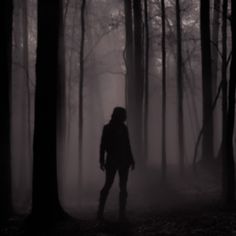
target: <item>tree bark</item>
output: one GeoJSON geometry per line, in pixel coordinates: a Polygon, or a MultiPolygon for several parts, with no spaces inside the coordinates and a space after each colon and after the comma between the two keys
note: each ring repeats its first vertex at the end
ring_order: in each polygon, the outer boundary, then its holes
{"type": "Polygon", "coordinates": [[[213,117],[211,109],[212,103],[212,79],[211,58],[211,54],[210,31],[210,0],[201,0],[200,5],[200,24],[201,44],[202,66],[202,98],[203,96],[202,105],[203,109],[202,113],[203,117],[203,126],[206,125],[203,135],[202,144],[202,159],[206,161],[213,158],[213,117]]]}
{"type": "Polygon", "coordinates": [[[148,1],[146,0],[144,2],[144,9],[145,29],[145,64],[144,68],[145,68],[144,94],[144,133],[143,137],[144,141],[144,154],[146,161],[148,158],[148,133],[149,135],[148,128],[149,108],[149,30],[148,11],[148,1]]]}
{"type": "Polygon", "coordinates": [[[179,0],[176,0],[176,20],[177,40],[177,93],[178,113],[178,136],[179,156],[179,165],[180,173],[183,173],[184,169],[184,126],[183,105],[183,80],[182,59],[182,40],[181,19],[181,12],[179,0]]]}
{"type": "Polygon", "coordinates": [[[143,164],[145,163],[143,143],[143,117],[144,109],[143,111],[144,93],[144,62],[143,57],[144,59],[143,48],[143,32],[142,11],[142,7],[141,0],[134,0],[133,3],[133,8],[134,30],[134,85],[133,83],[134,88],[133,93],[134,91],[134,102],[132,122],[134,123],[133,138],[135,144],[134,147],[134,154],[136,157],[137,161],[143,164]]]}
{"type": "MultiPolygon", "coordinates": [[[[218,53],[219,47],[219,39],[220,19],[220,12],[221,0],[214,0],[213,14],[212,27],[212,42],[211,46],[212,66],[212,93],[213,99],[216,95],[217,91],[218,69],[218,67],[219,55],[218,57],[219,51],[218,53]]],[[[215,133],[213,140],[213,150],[215,146],[217,139],[217,130],[219,123],[219,119],[218,112],[213,113],[215,114],[213,118],[213,126],[215,133]]]]}
{"type": "Polygon", "coordinates": [[[0,150],[1,154],[0,161],[0,186],[1,190],[0,199],[0,223],[8,219],[10,215],[11,211],[11,185],[10,160],[11,156],[10,147],[10,97],[11,75],[11,71],[12,59],[11,55],[12,49],[12,26],[13,4],[12,0],[2,0],[0,3],[0,29],[1,33],[0,42],[0,73],[1,77],[0,96],[0,106],[1,110],[0,121],[0,150]]]}
{"type": "Polygon", "coordinates": [[[232,44],[232,56],[230,70],[229,90],[228,101],[227,123],[226,126],[226,146],[224,158],[224,167],[223,171],[224,177],[224,198],[225,202],[229,205],[233,204],[235,199],[235,170],[234,165],[235,165],[234,161],[233,140],[234,127],[235,115],[235,102],[236,80],[236,70],[235,72],[236,62],[235,58],[236,50],[235,44],[236,36],[236,28],[234,23],[236,11],[236,5],[234,0],[231,0],[231,22],[232,44]]]}
{"type": "Polygon", "coordinates": [[[32,215],[34,220],[36,217],[36,222],[40,219],[41,222],[52,221],[56,219],[63,214],[63,211],[60,204],[58,194],[57,167],[57,121],[60,84],[59,51],[59,39],[62,22],[61,16],[62,6],[62,0],[53,0],[51,1],[38,1],[38,42],[36,68],[36,84],[35,107],[35,121],[34,138],[33,153],[34,157],[33,166],[33,186],[32,215]]]}
{"type": "Polygon", "coordinates": [[[166,19],[165,6],[165,0],[161,0],[161,8],[162,28],[162,131],[161,129],[162,137],[162,163],[161,161],[162,169],[162,176],[164,180],[166,176],[166,30],[165,23],[166,19]]]}
{"type": "Polygon", "coordinates": [[[82,184],[82,171],[83,151],[83,97],[84,77],[84,51],[85,31],[85,14],[86,0],[82,0],[81,7],[81,32],[80,51],[80,69],[79,88],[79,113],[78,117],[79,121],[78,131],[79,136],[78,139],[79,143],[78,147],[79,163],[79,184],[81,188],[82,184]]]}
{"type": "Polygon", "coordinates": [[[225,144],[226,138],[226,134],[227,114],[227,93],[228,93],[227,89],[228,85],[227,78],[227,20],[228,4],[228,0],[223,0],[222,9],[222,57],[221,73],[222,83],[222,141],[219,153],[221,159],[223,157],[225,153],[226,143],[225,144]]]}

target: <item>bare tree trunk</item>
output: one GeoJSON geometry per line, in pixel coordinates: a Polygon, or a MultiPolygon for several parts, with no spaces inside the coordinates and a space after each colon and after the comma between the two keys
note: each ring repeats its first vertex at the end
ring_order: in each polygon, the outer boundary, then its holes
{"type": "Polygon", "coordinates": [[[165,8],[165,0],[161,0],[161,9],[162,15],[161,13],[162,21],[162,140],[162,176],[164,180],[166,176],[166,30],[165,23],[166,19],[165,8]]]}
{"type": "Polygon", "coordinates": [[[45,1],[38,1],[38,42],[36,68],[36,84],[35,107],[35,118],[34,141],[33,152],[34,156],[33,171],[33,190],[32,213],[31,215],[34,223],[50,222],[65,214],[59,202],[58,191],[57,168],[57,138],[58,106],[60,102],[60,88],[59,47],[59,40],[62,23],[62,0],[54,0],[49,2],[45,1]]]}
{"type": "Polygon", "coordinates": [[[203,134],[202,145],[202,159],[206,161],[207,160],[211,160],[213,157],[213,117],[211,109],[212,103],[212,79],[211,58],[211,54],[210,31],[210,0],[201,0],[200,5],[200,22],[201,44],[202,66],[202,80],[203,102],[203,126],[206,127],[203,134]]]}
{"type": "Polygon", "coordinates": [[[236,5],[234,0],[231,0],[231,22],[232,44],[232,57],[230,69],[229,91],[228,100],[227,124],[226,129],[226,146],[224,158],[224,173],[224,198],[225,202],[229,205],[233,204],[235,199],[235,170],[234,165],[235,165],[234,161],[233,142],[234,125],[235,119],[235,102],[236,80],[236,62],[235,58],[236,50],[235,44],[236,36],[236,28],[234,24],[235,17],[236,13],[236,5]]]}
{"type": "Polygon", "coordinates": [[[223,85],[222,83],[222,140],[220,154],[220,158],[224,156],[226,145],[225,140],[226,142],[225,136],[226,138],[226,134],[227,114],[227,92],[228,94],[227,87],[228,87],[227,83],[227,20],[228,4],[228,0],[223,0],[222,9],[222,69],[221,73],[222,81],[223,85]]]}
{"type": "Polygon", "coordinates": [[[212,27],[212,44],[211,49],[212,55],[211,53],[212,59],[212,80],[213,92],[213,96],[214,98],[216,93],[217,87],[217,78],[218,72],[217,74],[218,68],[218,54],[219,40],[219,36],[220,20],[219,22],[220,16],[220,12],[221,0],[214,0],[213,18],[212,27]]]}
{"type": "Polygon", "coordinates": [[[79,135],[78,139],[79,143],[78,149],[79,161],[79,178],[80,188],[82,185],[82,166],[83,156],[82,158],[83,152],[83,96],[84,76],[84,51],[85,31],[85,14],[86,0],[82,0],[81,9],[81,33],[80,52],[80,69],[79,88],[79,112],[78,116],[79,122],[79,127],[78,125],[79,131],[78,129],[79,135]]]}
{"type": "MultiPolygon", "coordinates": [[[[66,103],[67,105],[66,96],[66,81],[65,58],[65,19],[66,15],[63,10],[65,5],[64,1],[62,0],[60,4],[60,13],[59,11],[60,17],[60,23],[59,40],[58,45],[59,43],[58,54],[58,65],[59,75],[57,87],[58,91],[57,92],[57,152],[58,174],[58,182],[62,183],[64,179],[63,176],[63,172],[64,162],[66,158],[65,152],[66,152],[66,118],[66,103]]],[[[59,195],[60,193],[60,188],[57,188],[59,189],[59,195]]],[[[60,187],[59,184],[58,185],[58,187],[60,187]]]]}
{"type": "MultiPolygon", "coordinates": [[[[221,0],[214,0],[213,16],[212,29],[212,42],[211,46],[212,66],[212,93],[213,99],[216,95],[217,91],[218,69],[218,61],[219,56],[218,55],[219,43],[219,39],[220,19],[220,12],[221,0]]],[[[219,119],[218,112],[213,113],[215,114],[213,118],[213,128],[214,126],[213,132],[217,132],[218,127],[219,123],[219,119]]],[[[216,143],[216,137],[218,136],[217,133],[215,133],[213,139],[213,150],[216,143]]]]}
{"type": "Polygon", "coordinates": [[[143,134],[144,142],[144,152],[145,158],[147,161],[148,157],[148,127],[149,109],[149,31],[148,12],[148,4],[147,0],[145,0],[144,3],[144,10],[145,28],[145,67],[145,72],[144,95],[144,136],[143,134]]]}
{"type": "Polygon", "coordinates": [[[144,90],[144,77],[143,42],[143,32],[142,11],[142,7],[141,0],[134,0],[133,3],[133,8],[134,30],[134,85],[134,114],[132,121],[134,124],[134,134],[133,138],[135,143],[134,149],[134,153],[137,159],[137,161],[143,164],[146,162],[143,155],[143,112],[144,90]]]}
{"type": "Polygon", "coordinates": [[[28,131],[28,135],[29,151],[29,156],[33,155],[32,154],[32,148],[31,127],[31,100],[30,83],[29,70],[28,47],[28,7],[27,0],[23,0],[22,3],[23,21],[22,20],[23,26],[23,41],[24,49],[23,54],[24,62],[25,74],[27,93],[27,122],[28,128],[27,126],[28,131]]]}
{"type": "Polygon", "coordinates": [[[183,105],[183,78],[182,57],[182,40],[181,19],[181,12],[179,0],[176,0],[176,19],[177,39],[177,91],[178,111],[178,135],[179,155],[179,163],[180,173],[183,173],[184,169],[184,126],[183,105]]]}
{"type": "Polygon", "coordinates": [[[0,73],[1,77],[0,96],[0,107],[1,111],[0,120],[0,150],[1,154],[0,161],[0,186],[1,190],[0,199],[0,223],[6,221],[10,215],[11,211],[11,187],[10,160],[11,156],[10,141],[10,97],[11,75],[11,69],[12,59],[11,55],[12,49],[12,26],[13,4],[12,0],[2,0],[0,3],[0,29],[1,33],[0,42],[0,73]]]}
{"type": "Polygon", "coordinates": [[[133,150],[135,146],[135,139],[134,141],[135,133],[135,128],[133,120],[134,118],[134,105],[135,107],[134,100],[134,88],[135,90],[134,82],[135,84],[134,75],[134,45],[133,24],[133,19],[132,4],[132,0],[124,0],[125,22],[125,49],[124,56],[126,68],[126,92],[125,90],[126,97],[126,101],[127,115],[128,113],[127,119],[130,135],[130,140],[132,148],[133,150]]]}

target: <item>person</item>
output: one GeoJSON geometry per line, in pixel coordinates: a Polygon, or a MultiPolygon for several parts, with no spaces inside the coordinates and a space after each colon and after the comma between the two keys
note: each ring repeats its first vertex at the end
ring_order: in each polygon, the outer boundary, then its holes
{"type": "Polygon", "coordinates": [[[122,107],[115,107],[113,111],[112,116],[110,122],[103,127],[103,129],[100,147],[100,167],[102,171],[105,171],[105,183],[100,193],[99,204],[97,216],[98,220],[103,220],[104,214],[104,209],[107,197],[108,197],[109,191],[114,181],[115,176],[118,171],[119,177],[119,185],[120,189],[119,200],[119,219],[124,220],[126,216],[127,189],[128,174],[131,167],[132,171],[135,167],[135,164],[131,149],[129,138],[128,129],[125,124],[126,118],[126,110],[122,107]]]}

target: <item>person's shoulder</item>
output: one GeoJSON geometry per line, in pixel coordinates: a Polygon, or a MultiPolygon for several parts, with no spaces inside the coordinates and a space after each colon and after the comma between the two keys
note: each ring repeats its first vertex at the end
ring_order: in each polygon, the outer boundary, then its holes
{"type": "Polygon", "coordinates": [[[110,128],[110,124],[108,124],[110,123],[106,124],[103,126],[103,130],[108,130],[110,128]]]}
{"type": "Polygon", "coordinates": [[[126,124],[124,122],[122,126],[125,131],[128,131],[128,128],[126,124]]]}
{"type": "Polygon", "coordinates": [[[127,125],[124,123],[123,122],[123,127],[126,129],[128,129],[127,125]]]}

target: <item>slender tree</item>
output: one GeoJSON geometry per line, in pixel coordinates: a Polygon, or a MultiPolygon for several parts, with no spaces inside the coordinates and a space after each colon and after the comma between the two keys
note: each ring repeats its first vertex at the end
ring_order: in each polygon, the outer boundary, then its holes
{"type": "Polygon", "coordinates": [[[183,105],[183,79],[182,58],[182,39],[181,18],[181,12],[179,0],[176,0],[176,20],[177,40],[177,91],[178,111],[178,136],[179,156],[179,161],[180,173],[183,173],[184,167],[184,126],[183,105]]]}
{"type": "Polygon", "coordinates": [[[212,64],[212,79],[213,93],[213,97],[215,96],[217,88],[218,65],[218,61],[219,55],[218,57],[219,38],[220,20],[220,12],[221,0],[214,0],[213,14],[212,27],[212,44],[211,48],[212,64]]]}
{"type": "MultiPolygon", "coordinates": [[[[218,63],[219,65],[219,40],[220,20],[220,12],[221,0],[214,0],[213,14],[212,25],[212,38],[211,42],[212,70],[212,94],[213,98],[216,96],[217,90],[218,70],[219,68],[218,63]]],[[[216,132],[219,124],[219,117],[217,113],[213,113],[215,114],[213,117],[213,128],[214,132],[216,132]]],[[[215,133],[213,140],[213,148],[215,147],[216,141],[217,133],[215,133]]]]}
{"type": "Polygon", "coordinates": [[[33,153],[34,157],[33,166],[33,188],[32,211],[31,216],[42,221],[51,221],[62,215],[63,211],[59,202],[58,193],[57,168],[57,121],[59,96],[60,87],[59,49],[59,39],[62,22],[62,0],[53,0],[51,1],[38,1],[38,42],[36,68],[36,84],[35,107],[35,121],[34,138],[33,153]]]}
{"type": "Polygon", "coordinates": [[[161,8],[162,28],[162,133],[162,158],[162,175],[164,179],[166,176],[166,30],[165,23],[166,19],[165,6],[165,0],[161,0],[161,8]]]}
{"type": "Polygon", "coordinates": [[[11,74],[11,67],[12,59],[11,55],[12,49],[12,22],[13,8],[13,4],[12,0],[2,0],[0,3],[0,28],[1,32],[0,43],[0,73],[1,77],[0,96],[0,106],[1,110],[0,121],[0,177],[0,186],[1,190],[0,199],[0,223],[4,221],[9,217],[11,210],[11,188],[10,159],[10,96],[11,74]]]}
{"type": "Polygon", "coordinates": [[[145,61],[144,70],[145,68],[144,83],[144,133],[143,137],[144,139],[144,153],[146,160],[148,157],[148,127],[149,107],[149,30],[148,11],[148,1],[146,0],[144,2],[144,12],[145,32],[145,56],[144,54],[145,61]]]}
{"type": "Polygon", "coordinates": [[[32,154],[32,146],[31,119],[31,92],[30,85],[29,66],[29,53],[28,34],[28,2],[27,0],[23,0],[22,3],[22,12],[23,18],[22,22],[23,26],[23,48],[24,48],[23,52],[23,56],[25,76],[25,82],[27,90],[26,98],[27,100],[27,117],[28,141],[29,149],[28,147],[29,155],[30,157],[32,154]]]}
{"type": "MultiPolygon", "coordinates": [[[[130,108],[132,107],[131,100],[129,98],[132,93],[132,89],[133,71],[133,26],[132,7],[132,0],[124,0],[125,20],[125,34],[126,38],[125,47],[125,54],[126,74],[126,105],[129,113],[130,108]]],[[[128,124],[131,123],[131,122],[128,115],[128,124]]]]}
{"type": "Polygon", "coordinates": [[[236,48],[235,44],[236,36],[236,28],[234,23],[236,12],[236,6],[235,1],[231,0],[231,17],[232,51],[232,56],[230,68],[229,92],[228,97],[228,110],[227,114],[226,133],[226,145],[224,159],[224,166],[223,170],[224,178],[224,198],[226,203],[230,205],[234,203],[235,197],[235,170],[234,165],[235,165],[234,161],[233,140],[234,127],[235,117],[235,102],[236,80],[236,69],[235,71],[236,63],[236,48]]]}
{"type": "Polygon", "coordinates": [[[83,97],[84,77],[84,52],[85,32],[85,14],[86,0],[82,0],[81,7],[81,33],[80,52],[80,68],[79,87],[79,117],[78,115],[79,122],[78,129],[79,127],[78,133],[79,131],[79,138],[78,136],[79,146],[78,145],[79,150],[78,154],[79,156],[79,177],[80,187],[82,183],[82,167],[83,143],[83,97]]]}
{"type": "Polygon", "coordinates": [[[134,153],[138,161],[144,164],[145,160],[143,154],[143,116],[144,86],[144,62],[143,58],[144,58],[143,38],[143,34],[142,7],[141,0],[134,0],[133,3],[133,11],[134,33],[134,77],[133,84],[134,88],[133,93],[134,91],[134,98],[133,117],[132,121],[134,124],[133,137],[135,144],[134,149],[134,153]]]}
{"type": "Polygon", "coordinates": [[[223,157],[224,152],[225,154],[226,142],[225,144],[226,138],[225,140],[226,134],[227,114],[227,86],[228,88],[227,81],[227,18],[228,4],[228,0],[223,0],[222,9],[222,64],[221,68],[222,86],[222,140],[220,153],[220,157],[223,157]]]}
{"type": "Polygon", "coordinates": [[[202,104],[203,109],[202,113],[203,117],[203,126],[205,127],[202,140],[202,156],[203,160],[210,160],[213,156],[213,126],[212,103],[212,83],[211,54],[210,31],[210,0],[200,0],[200,25],[201,45],[202,67],[202,91],[203,101],[202,99],[203,106],[202,104]]]}

